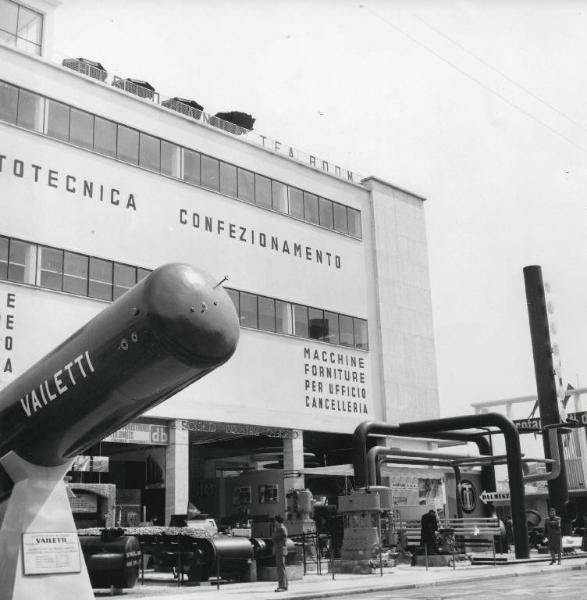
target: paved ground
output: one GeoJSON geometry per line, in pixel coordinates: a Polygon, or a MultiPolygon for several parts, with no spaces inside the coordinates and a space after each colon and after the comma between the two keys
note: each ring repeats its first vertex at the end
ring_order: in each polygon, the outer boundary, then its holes
{"type": "MultiPolygon", "coordinates": [[[[395,590],[394,597],[409,597],[399,593],[400,589],[406,591],[431,586],[440,586],[453,584],[457,582],[496,581],[508,577],[528,575],[551,574],[555,570],[561,574],[561,583],[566,577],[561,573],[578,570],[587,570],[586,557],[564,558],[561,566],[550,566],[546,560],[491,566],[472,566],[468,563],[455,569],[448,567],[438,567],[430,568],[401,565],[384,570],[383,574],[360,575],[336,574],[333,579],[331,574],[316,575],[308,574],[301,580],[290,582],[290,590],[284,593],[275,594],[275,582],[234,583],[221,585],[218,591],[215,585],[189,586],[179,587],[171,581],[166,583],[146,580],[144,585],[138,584],[132,589],[124,591],[124,595],[130,600],[146,598],[157,598],[165,600],[184,600],[189,597],[195,600],[232,600],[238,595],[249,600],[265,600],[269,598],[298,599],[325,598],[341,598],[348,595],[365,594],[372,598],[384,598],[383,592],[395,590]]],[[[103,598],[110,595],[108,591],[96,591],[96,597],[103,598]]]]}

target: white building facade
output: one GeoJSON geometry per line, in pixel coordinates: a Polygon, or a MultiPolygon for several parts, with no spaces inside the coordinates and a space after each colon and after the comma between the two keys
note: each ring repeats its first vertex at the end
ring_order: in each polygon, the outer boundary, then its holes
{"type": "Polygon", "coordinates": [[[249,131],[231,127],[179,100],[169,102],[161,95],[114,76],[97,63],[73,60],[68,67],[51,61],[51,28],[55,3],[34,0],[24,6],[10,0],[0,0],[0,273],[0,388],[6,385],[158,265],[173,262],[191,263],[224,281],[241,319],[241,339],[235,355],[227,364],[88,451],[110,456],[110,472],[99,477],[130,493],[117,502],[141,505],[141,518],[185,513],[187,502],[220,506],[221,517],[230,515],[236,492],[228,489],[224,474],[246,471],[262,492],[253,491],[254,501],[275,502],[274,512],[282,510],[287,489],[308,484],[299,474],[310,458],[320,464],[331,464],[357,425],[365,420],[408,421],[438,417],[438,397],[423,199],[374,177],[360,179],[353,173],[249,131]],[[276,472],[260,468],[276,460],[276,472]]]}

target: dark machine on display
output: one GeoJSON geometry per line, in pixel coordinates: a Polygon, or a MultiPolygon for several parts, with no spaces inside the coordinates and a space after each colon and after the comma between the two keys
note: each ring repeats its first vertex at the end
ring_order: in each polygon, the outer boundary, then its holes
{"type": "MultiPolygon", "coordinates": [[[[141,414],[209,373],[229,359],[235,351],[239,336],[239,322],[231,299],[218,282],[188,265],[170,264],[158,268],[0,392],[0,463],[13,484],[0,531],[0,597],[7,600],[27,600],[31,598],[51,598],[83,600],[94,598],[72,515],[63,478],[70,468],[74,457],[141,414]]],[[[138,549],[127,550],[131,559],[138,549]]]]}

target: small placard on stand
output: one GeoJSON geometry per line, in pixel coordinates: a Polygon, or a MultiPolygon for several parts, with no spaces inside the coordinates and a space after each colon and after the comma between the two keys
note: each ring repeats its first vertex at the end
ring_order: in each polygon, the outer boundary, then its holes
{"type": "Polygon", "coordinates": [[[49,533],[22,533],[23,565],[24,575],[35,575],[79,573],[81,569],[80,547],[77,532],[59,533],[53,532],[49,533]]]}

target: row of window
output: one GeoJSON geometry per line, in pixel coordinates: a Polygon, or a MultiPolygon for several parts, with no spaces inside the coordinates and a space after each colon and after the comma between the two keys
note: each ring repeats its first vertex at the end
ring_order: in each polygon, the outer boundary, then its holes
{"type": "Polygon", "coordinates": [[[0,81],[0,120],[15,124],[105,155],[209,189],[328,229],[360,239],[361,235],[361,216],[360,211],[184,147],[169,142],[128,127],[6,83],[0,81]]]}
{"type": "Polygon", "coordinates": [[[0,0],[0,42],[5,44],[10,45],[35,55],[41,55],[43,16],[39,13],[10,0],[0,0]]]}
{"type": "Polygon", "coordinates": [[[368,333],[367,324],[365,320],[320,309],[292,303],[272,298],[227,288],[239,316],[241,326],[272,332],[280,333],[302,338],[318,340],[329,343],[359,348],[368,349],[368,333]]]}
{"type": "MultiPolygon", "coordinates": [[[[147,275],[149,270],[125,264],[11,238],[0,236],[0,280],[31,284],[40,287],[108,301],[115,300],[147,275]]],[[[307,339],[313,339],[334,344],[368,349],[368,339],[367,324],[365,320],[332,312],[227,288],[239,316],[241,326],[260,330],[285,334],[307,339]]]]}

